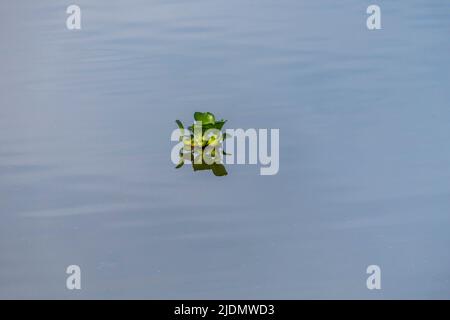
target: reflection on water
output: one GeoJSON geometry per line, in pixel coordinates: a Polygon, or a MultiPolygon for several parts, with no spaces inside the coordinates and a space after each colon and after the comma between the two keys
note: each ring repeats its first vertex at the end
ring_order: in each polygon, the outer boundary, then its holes
{"type": "Polygon", "coordinates": [[[450,286],[450,215],[449,85],[450,81],[449,0],[376,1],[382,11],[382,30],[368,31],[366,25],[366,7],[374,3],[359,0],[281,1],[196,0],[76,1],[82,10],[82,31],[68,31],[65,24],[67,2],[45,1],[0,1],[0,191],[0,297],[122,298],[449,298],[450,286]],[[173,119],[190,119],[197,109],[225,117],[232,128],[279,128],[283,133],[280,139],[280,171],[274,176],[261,176],[256,165],[228,165],[226,179],[209,174],[193,174],[188,166],[176,171],[170,157],[173,119]],[[82,269],[82,290],[74,293],[65,289],[66,268],[74,263],[82,269]],[[382,271],[382,291],[366,290],[367,265],[378,264],[382,271]]]}
{"type": "MultiPolygon", "coordinates": [[[[196,153],[193,149],[188,156],[189,157],[189,161],[192,166],[193,171],[207,171],[211,170],[212,173],[216,176],[225,176],[228,174],[224,166],[221,162],[220,158],[216,160],[215,155],[209,156],[204,153],[203,154],[204,150],[200,149],[200,153],[196,153]]],[[[186,155],[180,152],[180,157],[179,164],[175,168],[177,169],[182,168],[186,160],[186,155]]]]}
{"type": "Polygon", "coordinates": [[[209,165],[204,163],[200,164],[197,164],[193,163],[192,166],[194,171],[211,170],[214,175],[217,176],[223,176],[227,175],[227,172],[224,165],[222,164],[215,164],[209,165]]]}

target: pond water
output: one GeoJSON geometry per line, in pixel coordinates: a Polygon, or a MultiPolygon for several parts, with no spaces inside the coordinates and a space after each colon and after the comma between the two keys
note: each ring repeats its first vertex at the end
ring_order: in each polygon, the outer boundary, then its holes
{"type": "Polygon", "coordinates": [[[281,298],[450,298],[450,119],[449,2],[445,0],[377,1],[272,1],[203,0],[185,1],[76,1],[82,11],[82,30],[66,30],[66,8],[71,2],[44,1],[1,1],[0,10],[0,298],[281,298]],[[185,167],[176,170],[170,159],[172,130],[176,129],[175,118],[190,123],[194,111],[207,111],[227,120],[226,128],[276,128],[280,130],[280,167],[277,175],[261,176],[258,165],[229,165],[225,177],[185,167]],[[374,2],[382,8],[382,30],[368,31],[366,8],[374,2]],[[82,271],[82,290],[66,290],[66,267],[79,264],[82,271]],[[366,267],[377,264],[382,269],[382,290],[366,289],[366,267]]]}

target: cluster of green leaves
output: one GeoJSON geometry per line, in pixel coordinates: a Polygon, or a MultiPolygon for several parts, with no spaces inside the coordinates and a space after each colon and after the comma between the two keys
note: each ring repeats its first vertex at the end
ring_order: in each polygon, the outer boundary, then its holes
{"type": "Polygon", "coordinates": [[[209,145],[216,144],[220,143],[227,138],[226,134],[221,132],[226,120],[215,121],[215,117],[212,113],[208,112],[195,112],[194,115],[195,123],[187,128],[188,132],[185,132],[185,128],[180,120],[176,120],[176,122],[181,131],[183,136],[190,135],[191,139],[190,144],[193,147],[200,147],[204,148],[209,145]],[[212,129],[218,133],[208,136],[206,136],[207,131],[212,129]]]}
{"type": "Polygon", "coordinates": [[[195,112],[194,114],[194,118],[196,122],[195,124],[191,125],[188,129],[192,132],[194,132],[195,126],[201,123],[202,129],[202,134],[203,134],[208,130],[213,129],[222,130],[223,127],[226,122],[226,120],[221,119],[223,120],[217,121],[216,122],[215,117],[212,113],[208,112],[195,112]]]}
{"type": "MultiPolygon", "coordinates": [[[[220,132],[227,120],[223,120],[216,121],[215,116],[209,112],[194,112],[194,118],[195,122],[185,130],[185,128],[180,120],[175,120],[182,134],[179,141],[183,140],[186,147],[181,150],[180,155],[181,159],[176,168],[182,167],[184,163],[184,150],[190,150],[192,160],[194,159],[194,150],[198,150],[200,147],[202,151],[208,146],[212,145],[213,146],[220,144],[227,138],[227,134],[220,132]],[[206,136],[208,130],[216,133],[214,134],[206,136]]],[[[193,167],[194,171],[201,170],[212,170],[216,176],[222,176],[227,174],[227,173],[223,165],[219,163],[215,163],[210,165],[205,163],[197,164],[192,161],[193,167]]],[[[223,151],[224,154],[227,154],[223,151]]]]}

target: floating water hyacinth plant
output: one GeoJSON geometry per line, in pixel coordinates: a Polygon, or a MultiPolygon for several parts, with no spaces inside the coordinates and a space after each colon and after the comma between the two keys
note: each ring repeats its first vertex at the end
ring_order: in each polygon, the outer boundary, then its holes
{"type": "Polygon", "coordinates": [[[209,112],[194,112],[194,118],[195,122],[186,129],[180,120],[175,120],[181,132],[180,141],[183,141],[183,147],[180,151],[180,161],[176,168],[181,168],[188,159],[192,163],[193,171],[207,170],[211,170],[215,176],[223,176],[227,175],[227,171],[222,163],[220,150],[222,154],[226,154],[221,147],[223,141],[227,138],[226,134],[221,131],[227,120],[216,121],[215,116],[209,112]]]}

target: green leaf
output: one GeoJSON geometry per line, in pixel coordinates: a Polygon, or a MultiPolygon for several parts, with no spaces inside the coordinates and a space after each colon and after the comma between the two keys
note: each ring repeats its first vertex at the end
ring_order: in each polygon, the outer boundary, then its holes
{"type": "Polygon", "coordinates": [[[211,165],[208,165],[204,163],[199,164],[195,164],[193,161],[192,166],[194,171],[211,170],[211,165]]]}
{"type": "Polygon", "coordinates": [[[182,130],[184,129],[184,127],[181,121],[179,120],[174,121],[177,123],[178,127],[182,130]]]}
{"type": "Polygon", "coordinates": [[[215,122],[215,117],[212,113],[208,112],[203,113],[201,112],[195,112],[194,114],[194,118],[197,122],[198,121],[202,122],[203,125],[210,124],[214,124],[215,122]]]}
{"type": "Polygon", "coordinates": [[[225,165],[219,164],[216,164],[212,165],[212,170],[215,176],[226,176],[227,174],[227,172],[224,166],[225,165]]]}
{"type": "Polygon", "coordinates": [[[175,169],[179,169],[180,168],[184,165],[184,161],[182,159],[179,164],[175,167],[175,169]]]}
{"type": "Polygon", "coordinates": [[[193,162],[193,170],[196,171],[212,170],[212,171],[215,176],[226,176],[227,174],[227,172],[223,164],[217,164],[209,165],[204,163],[200,164],[194,164],[193,162]]]}
{"type": "Polygon", "coordinates": [[[220,120],[222,121],[215,122],[213,127],[216,129],[221,130],[224,125],[227,121],[225,120],[220,120]]]}

